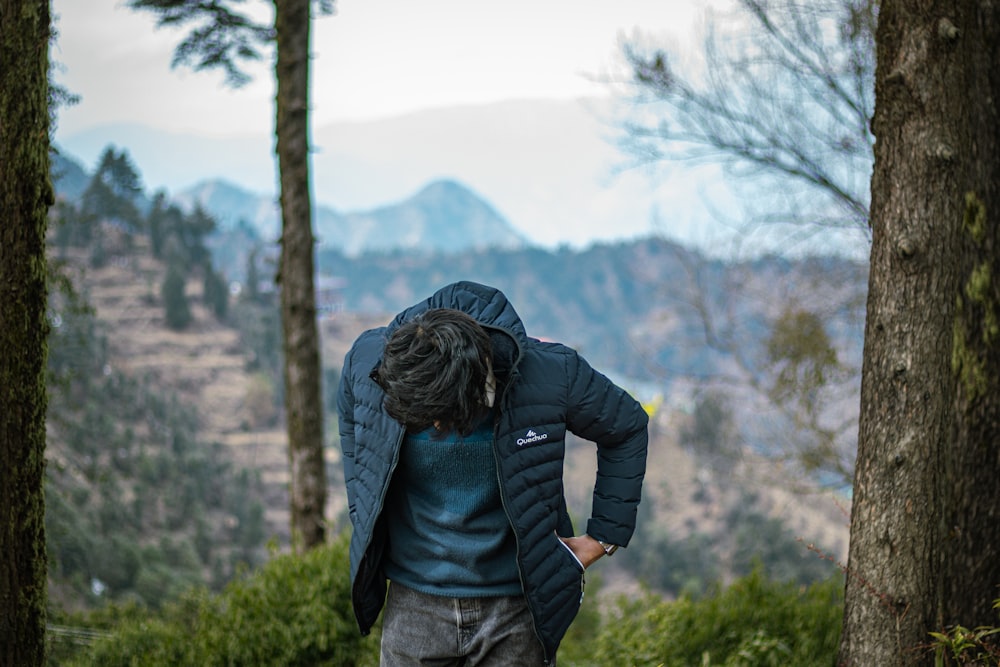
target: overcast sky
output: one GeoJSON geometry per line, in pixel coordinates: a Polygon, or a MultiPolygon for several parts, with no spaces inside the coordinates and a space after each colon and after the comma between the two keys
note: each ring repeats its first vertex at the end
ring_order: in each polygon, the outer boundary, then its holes
{"type": "MultiPolygon", "coordinates": [[[[336,0],[336,13],[313,22],[312,126],[317,139],[331,123],[397,118],[415,111],[516,100],[569,100],[613,95],[616,88],[608,80],[625,78],[620,43],[638,36],[696,61],[707,7],[726,7],[732,0],[397,0],[336,0]]],[[[152,188],[164,187],[173,192],[209,178],[225,177],[261,193],[273,187],[273,74],[270,59],[253,66],[254,81],[238,91],[225,87],[222,73],[169,68],[173,51],[188,28],[156,29],[154,15],[127,9],[124,0],[52,0],[58,38],[52,52],[56,81],[81,98],[80,103],[59,111],[56,141],[91,166],[109,141],[127,147],[152,188]],[[145,149],[127,140],[122,124],[136,124],[179,136],[167,150],[145,149]],[[181,136],[203,138],[204,156],[170,161],[181,136]],[[261,157],[235,163],[238,150],[216,154],[223,140],[261,157]]],[[[663,217],[669,233],[682,242],[702,243],[704,233],[714,239],[704,190],[718,188],[686,168],[674,170],[674,177],[641,183],[639,175],[610,176],[626,158],[604,136],[576,135],[578,120],[535,127],[522,118],[516,128],[513,118],[493,140],[480,136],[456,146],[439,144],[417,156],[406,154],[406,139],[370,138],[352,157],[371,162],[380,172],[352,171],[355,162],[321,158],[346,148],[328,141],[313,162],[316,201],[342,209],[369,208],[410,197],[431,178],[452,177],[469,184],[537,243],[583,245],[596,240],[619,240],[650,233],[663,217]]],[[[263,22],[272,21],[270,0],[247,0],[263,22]]],[[[455,143],[460,133],[445,133],[441,141],[455,143]]],[[[712,194],[713,207],[722,200],[712,194]]]]}
{"type": "MultiPolygon", "coordinates": [[[[618,38],[640,28],[665,40],[683,40],[695,30],[703,3],[696,0],[435,0],[336,0],[336,13],[314,22],[313,123],[378,118],[427,108],[519,98],[569,98],[608,94],[608,85],[593,81],[620,66],[618,38]]],[[[58,131],[62,137],[103,123],[136,122],[159,128],[215,135],[270,132],[273,124],[271,63],[259,64],[253,83],[239,91],[225,90],[220,73],[196,73],[184,68],[169,69],[171,55],[181,33],[171,29],[155,29],[153,15],[127,10],[122,0],[52,0],[59,36],[52,58],[62,65],[56,79],[83,98],[79,105],[61,111],[58,131]]],[[[251,0],[247,5],[259,7],[270,18],[270,2],[251,0]]]]}

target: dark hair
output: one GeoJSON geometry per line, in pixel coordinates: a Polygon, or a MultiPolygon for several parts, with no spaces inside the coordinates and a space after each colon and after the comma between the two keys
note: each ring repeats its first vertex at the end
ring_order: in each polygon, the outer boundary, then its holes
{"type": "Polygon", "coordinates": [[[432,309],[423,312],[397,328],[387,342],[377,379],[386,394],[384,405],[388,414],[412,431],[421,431],[435,425],[442,431],[455,431],[463,435],[470,434],[485,416],[487,409],[486,385],[490,370],[491,346],[488,334],[473,318],[461,311],[450,309],[432,309]]]}

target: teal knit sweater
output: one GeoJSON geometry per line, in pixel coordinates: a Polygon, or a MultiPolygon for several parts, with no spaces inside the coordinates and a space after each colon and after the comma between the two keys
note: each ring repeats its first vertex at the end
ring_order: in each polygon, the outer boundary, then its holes
{"type": "Polygon", "coordinates": [[[474,432],[464,438],[455,434],[439,434],[433,429],[405,437],[386,503],[389,552],[385,564],[386,575],[391,580],[425,593],[453,597],[485,597],[523,594],[516,564],[515,539],[501,501],[494,451],[491,417],[474,432]]]}

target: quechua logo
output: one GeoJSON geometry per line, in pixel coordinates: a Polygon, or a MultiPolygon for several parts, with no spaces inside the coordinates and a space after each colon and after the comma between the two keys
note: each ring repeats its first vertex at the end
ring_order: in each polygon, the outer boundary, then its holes
{"type": "Polygon", "coordinates": [[[528,429],[524,435],[516,440],[517,446],[522,446],[546,440],[549,437],[547,433],[536,433],[533,429],[528,429]]]}

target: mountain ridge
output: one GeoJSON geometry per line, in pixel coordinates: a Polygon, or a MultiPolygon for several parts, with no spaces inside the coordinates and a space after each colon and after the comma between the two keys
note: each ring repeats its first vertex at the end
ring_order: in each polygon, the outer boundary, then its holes
{"type": "MultiPolygon", "coordinates": [[[[365,253],[401,251],[431,253],[451,253],[493,248],[514,249],[530,246],[530,242],[501,215],[493,204],[456,179],[437,179],[424,184],[418,191],[406,197],[366,210],[340,211],[319,203],[313,205],[314,229],[318,247],[334,248],[351,258],[365,253]]],[[[198,204],[215,219],[219,231],[228,232],[241,226],[267,242],[276,241],[280,235],[280,210],[274,197],[254,192],[228,179],[214,178],[199,183],[178,193],[168,196],[169,200],[189,212],[198,204]]],[[[83,164],[58,148],[54,153],[52,173],[59,195],[74,202],[84,194],[90,176],[83,164]]]]}
{"type": "MultiPolygon", "coordinates": [[[[365,211],[341,212],[324,205],[314,205],[314,228],[318,247],[332,247],[352,258],[367,252],[407,251],[412,252],[448,253],[495,248],[512,249],[527,246],[528,242],[484,199],[463,184],[453,179],[441,179],[427,184],[410,197],[365,211]]],[[[266,241],[280,237],[280,211],[272,198],[250,192],[221,178],[201,183],[174,196],[173,200],[189,211],[197,204],[219,221],[221,230],[229,231],[242,222],[248,224],[266,241]]]]}
{"type": "MultiPolygon", "coordinates": [[[[704,235],[705,223],[711,219],[703,200],[710,190],[714,209],[724,208],[723,196],[718,190],[719,175],[691,167],[660,170],[654,179],[648,170],[630,169],[614,140],[619,133],[608,109],[594,100],[571,101],[525,100],[440,109],[363,122],[332,123],[313,128],[312,183],[316,202],[340,210],[369,210],[402,198],[437,179],[457,179],[492,203],[498,212],[534,244],[550,248],[565,244],[580,248],[596,241],[612,241],[652,233],[659,211],[669,211],[668,233],[681,241],[704,235]]],[[[271,134],[218,137],[162,131],[134,124],[100,126],[57,138],[65,150],[91,165],[108,143],[127,147],[138,164],[148,165],[147,178],[175,194],[207,179],[221,177],[268,196],[277,191],[271,134]]]]}

